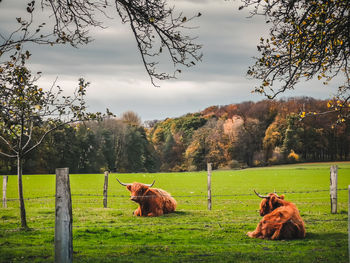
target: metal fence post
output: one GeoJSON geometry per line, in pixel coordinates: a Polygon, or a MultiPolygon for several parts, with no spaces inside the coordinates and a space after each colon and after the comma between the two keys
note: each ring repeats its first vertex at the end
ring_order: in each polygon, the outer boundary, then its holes
{"type": "Polygon", "coordinates": [[[69,175],[69,168],[57,168],[56,171],[56,195],[55,204],[56,208],[55,219],[55,263],[70,263],[73,261],[72,257],[73,257],[72,222],[72,207],[70,186],[69,175]]]}

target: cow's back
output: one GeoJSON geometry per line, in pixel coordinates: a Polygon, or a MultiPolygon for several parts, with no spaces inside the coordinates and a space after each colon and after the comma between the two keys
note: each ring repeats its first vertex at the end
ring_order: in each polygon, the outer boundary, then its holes
{"type": "Polygon", "coordinates": [[[158,189],[156,188],[152,190],[156,190],[158,196],[162,205],[163,213],[167,213],[174,212],[177,204],[175,199],[167,192],[161,189],[158,189]]]}
{"type": "Polygon", "coordinates": [[[275,222],[277,222],[276,226],[280,225],[279,229],[279,230],[274,233],[271,238],[274,239],[284,239],[305,238],[305,227],[304,223],[296,206],[292,203],[288,203],[288,205],[279,207],[269,214],[264,217],[267,222],[271,222],[273,226],[275,222]]]}

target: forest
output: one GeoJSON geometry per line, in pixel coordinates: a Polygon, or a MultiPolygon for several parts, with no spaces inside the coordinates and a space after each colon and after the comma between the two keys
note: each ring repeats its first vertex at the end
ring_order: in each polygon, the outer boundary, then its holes
{"type": "MultiPolygon", "coordinates": [[[[172,172],[205,170],[208,162],[212,163],[214,169],[236,169],[285,163],[350,160],[350,126],[346,120],[339,120],[335,112],[327,113],[330,102],[306,97],[276,100],[267,100],[209,107],[200,112],[190,113],[180,117],[142,122],[136,112],[126,112],[120,117],[110,117],[104,120],[83,122],[67,125],[49,134],[40,146],[27,157],[24,163],[23,172],[27,174],[52,173],[59,167],[69,167],[71,173],[98,173],[107,170],[118,172],[172,172]]],[[[5,174],[16,174],[16,160],[3,158],[0,161],[0,173],[5,174]]]]}

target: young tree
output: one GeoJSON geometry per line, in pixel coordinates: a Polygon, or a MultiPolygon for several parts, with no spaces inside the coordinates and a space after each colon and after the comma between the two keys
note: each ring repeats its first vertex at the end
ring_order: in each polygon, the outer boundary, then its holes
{"type": "Polygon", "coordinates": [[[329,108],[333,111],[340,112],[340,121],[350,117],[350,44],[350,1],[346,0],[289,0],[285,1],[273,0],[242,0],[243,4],[240,8],[253,7],[251,15],[262,15],[266,17],[266,22],[271,22],[270,35],[267,39],[261,38],[260,43],[257,47],[261,55],[256,58],[255,65],[249,68],[248,75],[262,81],[261,85],[255,88],[255,92],[263,94],[269,98],[274,98],[279,94],[293,88],[302,79],[309,80],[316,77],[326,84],[336,76],[344,76],[344,83],[340,87],[335,99],[329,102],[329,108]]]}
{"type": "Polygon", "coordinates": [[[18,188],[20,207],[21,225],[24,229],[28,228],[26,220],[26,215],[23,195],[22,174],[22,169],[23,161],[30,152],[39,146],[47,135],[54,130],[66,124],[85,119],[96,118],[102,114],[89,114],[85,112],[86,108],[84,98],[88,84],[82,79],[79,80],[79,86],[73,96],[62,96],[62,89],[58,86],[52,85],[50,90],[44,91],[35,84],[37,77],[32,76],[31,71],[24,65],[29,56],[29,51],[24,54],[20,53],[12,57],[10,61],[0,65],[0,141],[2,142],[0,150],[0,155],[10,158],[16,158],[17,162],[18,188]]]}
{"type": "Polygon", "coordinates": [[[15,17],[19,27],[7,36],[0,32],[0,56],[5,53],[17,49],[22,45],[29,42],[39,44],[69,44],[75,47],[91,42],[92,38],[89,30],[93,27],[103,28],[103,19],[110,18],[109,13],[113,7],[123,23],[129,24],[135,38],[138,50],[141,56],[143,64],[154,85],[154,78],[161,80],[165,79],[174,78],[176,73],[181,71],[180,67],[191,67],[201,60],[202,54],[200,53],[201,45],[194,43],[196,38],[185,34],[184,31],[192,29],[189,22],[202,14],[199,13],[191,17],[187,17],[182,13],[177,13],[174,7],[169,7],[166,0],[139,0],[135,1],[127,0],[97,0],[93,1],[77,0],[43,0],[35,1],[34,0],[23,6],[29,16],[28,20],[22,17],[15,17]],[[168,73],[160,71],[156,68],[158,63],[157,59],[165,52],[174,66],[174,72],[168,73]],[[46,21],[38,26],[34,25],[39,22],[33,20],[43,16],[38,12],[50,12],[46,21]],[[37,2],[41,3],[39,9],[37,2]]]}

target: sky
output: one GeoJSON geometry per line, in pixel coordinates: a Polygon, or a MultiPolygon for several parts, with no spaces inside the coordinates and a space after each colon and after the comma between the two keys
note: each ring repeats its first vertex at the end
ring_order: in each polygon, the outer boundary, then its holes
{"type": "MultiPolygon", "coordinates": [[[[254,63],[253,57],[258,55],[256,46],[261,36],[266,36],[268,32],[268,25],[264,21],[263,17],[248,18],[249,10],[238,11],[240,0],[170,0],[169,5],[182,12],[188,17],[202,13],[191,25],[197,27],[186,33],[198,37],[196,42],[202,45],[203,59],[196,66],[182,70],[177,79],[161,81],[155,81],[159,87],[153,86],[145,70],[129,25],[121,23],[120,19],[112,7],[109,13],[112,19],[102,18],[105,28],[91,28],[90,33],[95,40],[84,47],[74,48],[68,45],[62,46],[34,46],[30,48],[32,55],[30,66],[33,72],[41,71],[42,75],[38,83],[43,89],[51,87],[54,81],[69,94],[78,86],[78,78],[82,77],[91,83],[88,89],[86,98],[89,112],[105,112],[107,108],[118,116],[127,111],[133,111],[141,117],[142,121],[153,120],[162,120],[169,117],[179,117],[189,112],[194,113],[213,105],[225,105],[247,101],[257,101],[265,99],[262,95],[250,93],[258,83],[256,80],[248,78],[246,74],[248,67],[254,63]]],[[[277,98],[284,98],[294,96],[310,96],[321,99],[330,98],[336,91],[336,82],[325,87],[321,82],[315,81],[302,82],[292,91],[285,93],[277,98]]],[[[16,23],[15,18],[23,14],[23,0],[3,0],[0,4],[0,33],[5,36],[16,23]]],[[[39,12],[35,20],[46,21],[50,14],[39,12]]]]}

